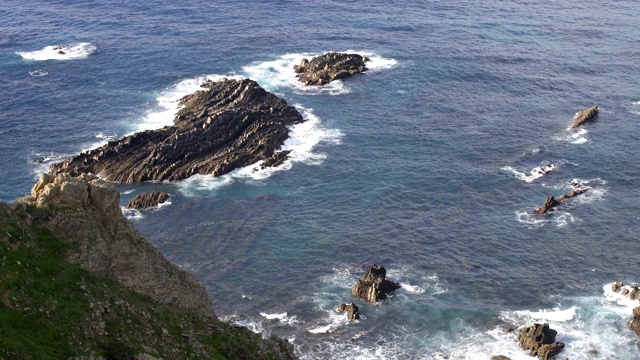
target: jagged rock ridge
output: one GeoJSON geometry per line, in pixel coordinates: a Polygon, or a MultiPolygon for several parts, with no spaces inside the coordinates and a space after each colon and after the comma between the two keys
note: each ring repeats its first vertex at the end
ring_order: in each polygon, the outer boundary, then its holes
{"type": "Polygon", "coordinates": [[[176,114],[173,126],[137,133],[109,143],[101,147],[75,156],[63,162],[51,166],[50,173],[56,174],[65,172],[75,176],[85,173],[93,173],[111,182],[135,183],[147,181],[178,181],[197,174],[218,176],[263,160],[268,164],[277,165],[286,159],[276,152],[288,137],[289,126],[304,121],[299,112],[283,100],[264,90],[254,81],[248,79],[240,80],[224,80],[210,84],[209,88],[184,97],[180,103],[185,106],[176,114]]]}
{"type": "Polygon", "coordinates": [[[363,72],[367,70],[365,63],[370,60],[363,55],[331,52],[314,58],[310,61],[306,58],[302,60],[300,65],[294,65],[294,70],[298,74],[298,80],[308,86],[314,85],[319,86],[327,84],[332,81],[349,77],[355,74],[363,72]]]}
{"type": "Polygon", "coordinates": [[[152,191],[152,192],[140,194],[133,197],[128,203],[126,207],[132,209],[146,209],[157,206],[167,201],[169,197],[167,193],[160,191],[152,191]]]}
{"type": "Polygon", "coordinates": [[[574,122],[571,128],[575,128],[585,123],[586,122],[593,120],[598,114],[599,110],[597,105],[595,105],[591,107],[582,111],[578,116],[574,122]]]}
{"type": "Polygon", "coordinates": [[[382,266],[375,265],[369,267],[365,273],[352,288],[352,295],[355,297],[362,298],[371,302],[377,302],[386,298],[386,294],[400,288],[400,283],[389,281],[386,277],[386,269],[382,266]]]}

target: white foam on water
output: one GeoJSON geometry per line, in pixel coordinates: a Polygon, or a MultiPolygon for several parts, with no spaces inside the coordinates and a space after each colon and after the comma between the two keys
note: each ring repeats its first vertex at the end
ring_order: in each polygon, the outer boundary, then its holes
{"type": "Polygon", "coordinates": [[[21,56],[23,59],[39,61],[50,60],[70,60],[87,58],[98,49],[95,45],[88,42],[83,42],[79,43],[62,45],[55,45],[45,46],[43,49],[29,52],[16,52],[16,54],[21,56]]]}
{"type": "Polygon", "coordinates": [[[308,165],[320,165],[327,156],[323,153],[314,152],[315,147],[320,143],[335,144],[340,144],[343,133],[336,129],[327,129],[323,127],[320,118],[315,115],[312,109],[307,109],[298,104],[294,106],[302,113],[304,122],[294,125],[290,128],[289,137],[280,149],[275,152],[290,150],[289,158],[279,166],[260,169],[261,162],[237,169],[227,174],[216,177],[208,175],[196,175],[177,183],[181,193],[187,196],[200,196],[204,193],[213,191],[237,181],[241,181],[255,185],[259,185],[261,180],[265,179],[277,172],[290,170],[296,162],[308,165]]]}
{"type": "Polygon", "coordinates": [[[555,226],[559,228],[565,226],[570,223],[574,223],[577,220],[571,213],[564,211],[555,210],[546,214],[538,215],[534,215],[532,210],[530,211],[526,211],[516,212],[516,220],[520,223],[527,225],[531,228],[535,228],[543,226],[550,224],[555,226]]]}
{"type": "Polygon", "coordinates": [[[585,128],[581,128],[575,129],[569,128],[566,130],[570,132],[570,133],[564,137],[559,138],[556,140],[566,141],[573,144],[583,144],[587,142],[588,142],[588,140],[585,136],[588,132],[585,128]]]}
{"type": "Polygon", "coordinates": [[[572,320],[576,317],[576,312],[577,308],[573,306],[566,309],[557,308],[551,309],[545,309],[537,311],[531,311],[527,310],[521,311],[515,311],[510,315],[515,319],[524,319],[529,318],[536,321],[557,322],[566,322],[572,320]]]}
{"type": "Polygon", "coordinates": [[[136,209],[130,209],[123,206],[121,206],[121,210],[123,215],[128,219],[133,220],[138,220],[144,218],[142,212],[136,209]]]}
{"type": "Polygon", "coordinates": [[[136,190],[134,189],[130,189],[132,190],[127,190],[120,193],[124,195],[125,195],[133,193],[136,190]]]}
{"type": "Polygon", "coordinates": [[[48,72],[44,70],[35,70],[33,71],[29,71],[29,75],[35,77],[40,77],[48,75],[48,72]]]}
{"type": "Polygon", "coordinates": [[[626,296],[622,295],[622,290],[625,289],[628,291],[632,291],[632,287],[628,285],[623,286],[618,292],[614,292],[612,288],[614,282],[603,285],[603,289],[604,295],[606,300],[620,306],[617,307],[623,315],[630,315],[632,310],[640,305],[640,300],[633,300],[626,296]]]}
{"type": "Polygon", "coordinates": [[[321,320],[320,321],[321,325],[316,324],[315,326],[307,329],[308,332],[314,334],[322,334],[335,332],[338,328],[352,324],[356,324],[360,321],[356,320],[350,321],[344,313],[339,313],[336,311],[327,311],[328,316],[321,320]]]}
{"type": "Polygon", "coordinates": [[[534,168],[527,174],[519,171],[513,167],[509,166],[502,167],[500,170],[504,171],[509,172],[515,175],[517,179],[530,183],[539,178],[544,176],[555,169],[557,165],[551,164],[540,166],[534,168]]]}
{"type": "Polygon", "coordinates": [[[268,320],[278,320],[280,323],[288,325],[293,326],[297,325],[299,322],[297,319],[296,315],[288,316],[288,312],[271,314],[267,313],[261,312],[259,314],[268,320]]]}
{"type": "Polygon", "coordinates": [[[630,103],[633,105],[640,106],[640,101],[635,101],[630,103]]]}

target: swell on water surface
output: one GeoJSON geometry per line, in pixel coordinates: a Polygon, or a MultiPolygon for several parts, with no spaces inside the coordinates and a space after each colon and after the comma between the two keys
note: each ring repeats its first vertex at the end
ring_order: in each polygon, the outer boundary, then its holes
{"type": "MultiPolygon", "coordinates": [[[[52,45],[46,46],[42,49],[33,51],[24,51],[16,52],[16,54],[27,60],[41,61],[50,60],[70,60],[87,58],[97,50],[97,48],[94,44],[87,42],[81,42],[79,43],[61,45],[52,45]]],[[[41,75],[31,75],[34,76],[43,76],[41,75]]]]}

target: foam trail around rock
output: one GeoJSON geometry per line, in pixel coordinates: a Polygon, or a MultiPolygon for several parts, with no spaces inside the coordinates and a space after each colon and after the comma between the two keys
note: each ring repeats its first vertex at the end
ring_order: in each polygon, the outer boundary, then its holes
{"type": "Polygon", "coordinates": [[[97,48],[94,44],[87,42],[81,42],[79,43],[60,45],[55,45],[45,46],[42,50],[20,52],[16,52],[16,54],[27,60],[43,61],[46,60],[70,60],[87,58],[97,50],[97,48]]]}

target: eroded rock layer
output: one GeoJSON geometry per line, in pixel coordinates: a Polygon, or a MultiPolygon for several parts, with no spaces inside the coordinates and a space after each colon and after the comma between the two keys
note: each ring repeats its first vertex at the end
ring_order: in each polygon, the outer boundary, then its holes
{"type": "Polygon", "coordinates": [[[184,97],[180,103],[185,106],[176,114],[173,126],[137,133],[109,143],[97,149],[82,153],[63,162],[51,166],[51,174],[69,173],[75,177],[83,173],[94,173],[107,180],[116,182],[133,183],[148,181],[178,181],[197,174],[218,176],[263,160],[268,160],[272,164],[278,164],[284,161],[276,152],[288,137],[289,126],[304,121],[299,112],[283,100],[264,90],[254,81],[248,79],[240,80],[224,80],[208,84],[209,88],[184,97]]]}
{"type": "Polygon", "coordinates": [[[355,297],[362,298],[371,302],[377,302],[386,298],[386,294],[400,288],[400,283],[389,281],[386,277],[386,270],[383,266],[373,265],[372,267],[368,268],[364,275],[357,282],[352,288],[352,295],[355,297]]]}
{"type": "Polygon", "coordinates": [[[300,65],[295,65],[294,70],[298,75],[298,80],[309,86],[313,85],[318,86],[327,84],[332,81],[349,77],[355,74],[363,72],[367,70],[365,64],[369,59],[364,56],[356,54],[337,53],[333,52],[316,57],[311,60],[303,59],[300,65]]]}

